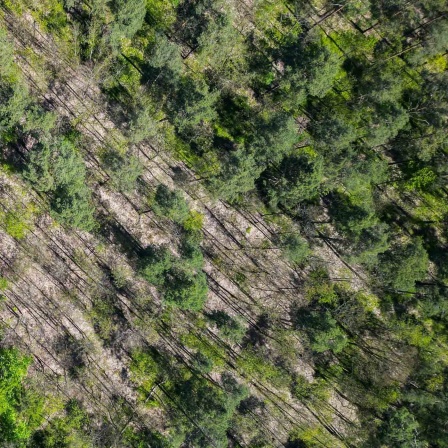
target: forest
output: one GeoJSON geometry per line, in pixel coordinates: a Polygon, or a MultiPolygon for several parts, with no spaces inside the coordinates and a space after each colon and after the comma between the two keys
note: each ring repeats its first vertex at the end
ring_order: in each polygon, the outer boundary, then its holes
{"type": "Polygon", "coordinates": [[[448,448],[448,3],[444,0],[201,0],[0,0],[0,448],[448,448]]]}

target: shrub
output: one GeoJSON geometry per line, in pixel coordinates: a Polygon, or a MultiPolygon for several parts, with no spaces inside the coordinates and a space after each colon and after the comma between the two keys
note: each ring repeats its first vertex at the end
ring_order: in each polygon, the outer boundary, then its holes
{"type": "Polygon", "coordinates": [[[193,232],[202,230],[203,225],[204,217],[201,213],[197,212],[198,211],[191,210],[188,216],[184,222],[183,221],[183,226],[186,231],[193,232]]]}

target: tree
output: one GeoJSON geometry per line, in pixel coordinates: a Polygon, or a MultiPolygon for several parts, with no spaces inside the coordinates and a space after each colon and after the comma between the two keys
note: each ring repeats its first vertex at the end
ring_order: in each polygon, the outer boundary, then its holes
{"type": "Polygon", "coordinates": [[[209,187],[213,194],[217,197],[232,202],[239,200],[244,193],[254,190],[255,186],[255,181],[259,176],[262,170],[257,164],[254,155],[249,153],[243,149],[239,149],[226,155],[225,159],[222,164],[222,169],[219,175],[211,177],[208,181],[209,187]]]}
{"type": "Polygon", "coordinates": [[[91,203],[91,193],[86,183],[86,170],[84,161],[72,142],[65,137],[40,144],[31,152],[24,176],[38,191],[48,193],[54,218],[67,225],[84,230],[91,230],[95,225],[93,217],[94,208],[91,203]]]}
{"type": "Polygon", "coordinates": [[[179,448],[183,440],[176,440],[171,437],[169,438],[157,432],[152,431],[148,429],[136,430],[132,428],[126,428],[124,433],[123,442],[126,444],[126,448],[144,448],[148,447],[148,443],[151,448],[179,448]]]}
{"type": "Polygon", "coordinates": [[[324,352],[330,350],[336,354],[344,350],[349,342],[348,337],[332,316],[329,311],[320,312],[316,311],[312,311],[309,313],[305,314],[303,323],[310,335],[311,342],[310,346],[312,350],[318,353],[324,352]]]}
{"type": "Polygon", "coordinates": [[[279,239],[279,246],[283,251],[287,259],[291,262],[295,264],[300,264],[306,260],[310,253],[310,248],[307,241],[296,233],[289,233],[291,234],[281,235],[279,239]]]}
{"type": "Polygon", "coordinates": [[[166,78],[167,82],[174,82],[170,77],[178,78],[183,70],[183,64],[180,47],[175,43],[169,40],[167,36],[163,33],[156,33],[155,40],[150,47],[146,49],[148,56],[147,62],[150,66],[159,70],[158,76],[166,78]]]}
{"type": "Polygon", "coordinates": [[[146,91],[141,91],[142,98],[140,98],[129,113],[129,125],[128,136],[131,143],[138,144],[145,140],[152,140],[156,139],[157,135],[160,130],[158,120],[160,117],[160,113],[156,111],[155,105],[145,95],[146,91]]]}
{"type": "Polygon", "coordinates": [[[209,27],[213,27],[214,22],[221,24],[225,23],[226,18],[225,9],[225,3],[221,0],[186,0],[180,4],[177,10],[177,22],[176,27],[182,40],[194,50],[199,44],[199,40],[203,35],[207,36],[209,27]]]}
{"type": "Polygon", "coordinates": [[[377,146],[385,144],[391,139],[396,137],[399,131],[405,127],[409,120],[409,115],[405,109],[399,104],[391,102],[385,102],[376,106],[373,112],[367,118],[368,122],[368,126],[365,127],[365,135],[363,136],[367,144],[371,146],[377,146]]]}
{"type": "Polygon", "coordinates": [[[131,39],[142,27],[146,12],[146,2],[143,0],[117,0],[112,3],[112,10],[115,16],[111,27],[109,39],[112,47],[117,53],[120,50],[123,39],[131,39]]]}
{"type": "Polygon", "coordinates": [[[334,218],[336,227],[343,232],[352,238],[356,238],[364,230],[377,225],[378,219],[372,198],[365,197],[363,202],[353,201],[352,198],[345,195],[335,193],[330,195],[327,199],[330,214],[334,218]]]}
{"type": "Polygon", "coordinates": [[[18,72],[18,68],[15,63],[14,58],[14,47],[12,43],[8,37],[7,32],[2,28],[0,31],[0,76],[3,82],[11,83],[17,76],[18,72]]]}
{"type": "Polygon", "coordinates": [[[174,257],[167,247],[163,246],[155,247],[157,246],[148,246],[140,260],[140,272],[145,279],[156,286],[163,285],[166,273],[172,268],[174,261],[174,257]]]}
{"type": "Polygon", "coordinates": [[[349,247],[348,253],[351,260],[357,263],[362,263],[371,268],[377,264],[378,255],[388,250],[390,246],[389,235],[389,228],[387,224],[380,222],[381,223],[376,223],[372,226],[363,229],[354,237],[347,240],[349,247]]]}
{"type": "Polygon", "coordinates": [[[201,272],[194,273],[181,267],[175,267],[168,271],[165,281],[165,289],[163,297],[165,302],[179,308],[186,310],[199,311],[203,306],[207,297],[208,289],[205,273],[201,272]]]}
{"type": "MultiPolygon", "coordinates": [[[[31,95],[19,67],[14,61],[14,47],[4,30],[0,28],[0,141],[4,142],[3,155],[10,155],[13,162],[20,160],[15,156],[22,153],[16,149],[8,154],[6,145],[15,142],[22,142],[29,137],[38,141],[48,137],[55,121],[55,114],[47,112],[41,107],[36,104],[31,95]]],[[[24,221],[17,220],[16,232],[17,236],[23,235],[23,230],[19,229],[24,226],[24,221]]],[[[13,231],[14,223],[10,222],[10,216],[7,216],[7,226],[13,231]]]]}
{"type": "Polygon", "coordinates": [[[302,153],[296,154],[284,157],[279,165],[270,167],[261,175],[262,190],[266,195],[270,205],[274,207],[283,207],[293,212],[299,203],[313,199],[319,196],[322,182],[323,184],[323,159],[316,154],[302,153]]]}
{"type": "Polygon", "coordinates": [[[11,131],[18,126],[25,114],[26,110],[31,103],[31,99],[26,85],[22,82],[21,73],[14,60],[14,48],[5,31],[0,28],[0,138],[9,140],[11,131]]]}
{"type": "Polygon", "coordinates": [[[389,61],[381,66],[381,70],[375,69],[377,68],[366,69],[359,81],[355,86],[357,93],[362,96],[362,102],[366,102],[369,103],[373,101],[379,104],[389,102],[399,102],[401,99],[404,87],[403,70],[404,67],[397,66],[397,64],[391,61],[389,61]]]}
{"type": "Polygon", "coordinates": [[[174,191],[170,190],[165,184],[159,184],[156,190],[152,207],[155,214],[159,216],[163,216],[168,218],[179,224],[183,224],[189,216],[189,210],[188,205],[181,192],[176,190],[174,191]]]}
{"type": "Polygon", "coordinates": [[[379,428],[379,434],[381,442],[392,448],[423,448],[428,445],[420,441],[418,436],[419,424],[406,408],[402,408],[400,409],[391,409],[386,415],[386,419],[379,428]]]}
{"type": "Polygon", "coordinates": [[[143,171],[143,167],[139,159],[131,153],[123,154],[115,150],[111,150],[102,155],[102,160],[106,169],[110,175],[113,186],[121,192],[128,193],[135,189],[138,177],[142,175],[143,171]]]}
{"type": "Polygon", "coordinates": [[[223,311],[215,310],[211,312],[206,314],[207,318],[211,320],[216,325],[219,330],[221,335],[229,339],[230,341],[240,343],[245,333],[245,329],[238,320],[230,316],[223,311]]]}
{"type": "Polygon", "coordinates": [[[206,122],[210,123],[216,118],[216,111],[214,106],[218,96],[218,92],[211,92],[207,84],[203,80],[197,81],[187,77],[182,77],[176,85],[174,93],[168,97],[166,105],[168,117],[181,135],[198,125],[206,122]]]}
{"type": "Polygon", "coordinates": [[[448,48],[448,26],[446,21],[440,20],[433,23],[427,28],[425,27],[426,34],[423,39],[422,46],[410,54],[408,58],[412,64],[419,65],[429,60],[435,56],[445,53],[448,48]]]}
{"type": "Polygon", "coordinates": [[[380,281],[388,287],[401,291],[410,292],[415,291],[415,283],[422,280],[426,277],[429,262],[428,255],[423,246],[422,238],[413,238],[413,239],[405,244],[395,244],[387,251],[379,255],[379,264],[377,269],[380,281]]]}
{"type": "Polygon", "coordinates": [[[223,448],[228,446],[228,442],[226,434],[230,424],[230,420],[236,408],[242,399],[246,397],[247,393],[246,388],[238,384],[236,380],[229,374],[224,373],[221,378],[222,388],[212,385],[201,377],[194,375],[188,380],[174,385],[172,392],[179,402],[180,406],[184,409],[188,409],[188,421],[183,415],[182,422],[186,432],[185,442],[194,446],[215,446],[218,448],[223,448]]]}
{"type": "Polygon", "coordinates": [[[203,226],[204,219],[204,215],[194,210],[190,210],[188,218],[183,222],[183,226],[186,231],[192,233],[200,232],[202,230],[203,226]]]}
{"type": "Polygon", "coordinates": [[[358,137],[358,134],[351,123],[339,115],[335,115],[331,116],[322,116],[319,121],[313,122],[310,127],[310,131],[315,141],[318,148],[325,149],[325,155],[331,151],[335,155],[328,154],[330,162],[335,163],[337,160],[336,156],[343,153],[358,137]]]}
{"type": "Polygon", "coordinates": [[[228,66],[230,61],[233,63],[241,62],[242,56],[244,56],[245,49],[243,37],[234,26],[235,18],[224,3],[224,8],[214,12],[215,18],[208,23],[207,27],[200,35],[197,40],[198,49],[197,50],[197,57],[199,64],[207,70],[211,70],[220,73],[228,66]]]}
{"type": "MultiPolygon", "coordinates": [[[[341,65],[341,56],[332,48],[330,43],[325,41],[318,36],[308,36],[306,40],[292,43],[288,46],[281,48],[276,56],[280,58],[284,64],[284,72],[280,79],[280,89],[277,95],[288,108],[294,110],[303,103],[307,95],[323,98],[331,88],[341,65]]],[[[299,39],[303,39],[300,35],[299,39]]]]}
{"type": "Polygon", "coordinates": [[[144,254],[139,261],[141,274],[145,279],[159,288],[163,294],[164,302],[181,309],[199,311],[203,306],[207,297],[208,290],[206,277],[202,269],[204,262],[202,253],[196,242],[185,240],[182,244],[181,249],[182,257],[178,258],[173,255],[166,246],[162,246],[158,247],[150,246],[146,249],[144,254]]]}
{"type": "Polygon", "coordinates": [[[283,156],[291,152],[294,146],[298,141],[297,126],[293,118],[289,115],[277,112],[270,111],[266,113],[255,113],[252,122],[254,132],[249,134],[246,138],[246,146],[248,151],[254,154],[257,163],[264,168],[269,163],[279,162],[283,156]]]}

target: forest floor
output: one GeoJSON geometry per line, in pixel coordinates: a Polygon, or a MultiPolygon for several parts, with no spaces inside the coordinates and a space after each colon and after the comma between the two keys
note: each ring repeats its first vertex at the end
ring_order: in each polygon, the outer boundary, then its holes
{"type": "MultiPolygon", "coordinates": [[[[156,290],[134,275],[136,249],[163,243],[175,247],[177,242],[174,230],[149,209],[146,198],[138,192],[126,195],[112,190],[107,183],[108,176],[99,166],[99,150],[124,139],[123,133],[109,115],[107,102],[96,85],[98,72],[93,73],[88,66],[78,65],[75,69],[53,40],[38,30],[30,17],[4,19],[21,57],[18,61],[27,77],[30,89],[36,91],[44,104],[58,115],[70,121],[92,144],[84,157],[89,168],[97,167],[94,180],[95,206],[107,217],[108,227],[101,230],[102,238],[58,227],[46,213],[37,213],[33,227],[22,240],[16,240],[0,231],[1,263],[14,284],[7,294],[8,300],[0,315],[9,328],[9,335],[31,352],[37,361],[33,367],[42,372],[63,395],[73,397],[88,396],[91,410],[108,416],[111,424],[118,428],[130,423],[117,404],[117,396],[136,411],[135,419],[158,421],[163,430],[163,416],[159,408],[149,409],[140,404],[128,371],[130,350],[143,342],[162,345],[175,353],[183,352],[175,330],[183,331],[190,326],[188,314],[178,312],[179,321],[170,335],[155,333],[147,322],[155,322],[161,310],[161,302],[156,290]],[[113,321],[115,338],[106,345],[95,330],[94,305],[99,298],[110,295],[115,291],[122,317],[113,321]],[[126,286],[117,291],[113,283],[113,272],[125,272],[126,286]],[[42,71],[54,73],[54,81],[47,85],[42,82],[42,71]],[[34,59],[26,56],[34,52],[34,59]],[[125,238],[128,246],[121,244],[125,238]]],[[[304,303],[302,286],[306,273],[295,269],[285,261],[272,238],[279,231],[275,223],[267,221],[260,212],[261,204],[254,204],[253,211],[241,210],[210,197],[191,171],[171,154],[168,148],[140,144],[134,148],[145,168],[141,183],[147,192],[161,183],[183,190],[190,206],[204,215],[203,248],[206,257],[205,268],[210,290],[205,310],[223,310],[242,319],[248,326],[257,326],[261,316],[268,314],[287,322],[291,319],[291,309],[304,303]],[[180,170],[187,181],[177,182],[180,170]]],[[[319,417],[297,401],[253,379],[253,394],[265,394],[271,402],[305,423],[314,421],[319,417]]],[[[25,207],[32,203],[43,203],[39,196],[29,193],[21,197],[16,193],[25,190],[24,185],[14,185],[9,177],[1,176],[1,198],[4,208],[25,207]]],[[[330,269],[330,276],[345,277],[360,288],[364,282],[353,274],[330,247],[321,242],[315,253],[330,269]]],[[[349,420],[355,420],[353,408],[337,393],[329,403],[349,420]]],[[[297,359],[297,370],[310,379],[314,368],[303,359],[297,359]]],[[[281,439],[288,431],[274,420],[268,425],[281,439]]],[[[334,416],[328,426],[343,432],[342,419],[334,416]]]]}

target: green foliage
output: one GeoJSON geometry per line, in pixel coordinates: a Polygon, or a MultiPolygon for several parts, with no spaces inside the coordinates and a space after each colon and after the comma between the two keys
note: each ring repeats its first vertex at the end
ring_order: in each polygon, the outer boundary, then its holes
{"type": "Polygon", "coordinates": [[[295,264],[299,264],[305,261],[310,253],[310,249],[307,241],[295,233],[290,233],[292,234],[281,235],[279,245],[283,251],[287,259],[291,262],[295,264]]]}
{"type": "Polygon", "coordinates": [[[370,115],[368,119],[370,123],[368,128],[364,137],[368,145],[373,146],[377,146],[385,144],[389,140],[396,137],[400,130],[405,127],[409,120],[409,114],[401,105],[390,102],[386,102],[376,107],[376,109],[370,115]]]}
{"type": "Polygon", "coordinates": [[[163,216],[168,218],[179,224],[183,224],[189,217],[189,210],[188,205],[181,192],[176,190],[174,191],[170,190],[165,184],[159,184],[156,191],[152,204],[152,208],[155,214],[159,216],[163,216]]]}
{"type": "Polygon", "coordinates": [[[142,395],[142,398],[148,406],[155,402],[147,400],[147,395],[152,392],[153,388],[156,386],[162,372],[161,372],[159,364],[155,361],[151,353],[147,351],[138,350],[133,352],[132,357],[132,361],[130,365],[131,378],[138,386],[142,395]]]}
{"type": "Polygon", "coordinates": [[[304,102],[307,95],[319,97],[324,97],[326,93],[330,90],[339,71],[341,62],[340,57],[334,49],[330,47],[327,42],[321,41],[317,35],[316,37],[312,37],[308,40],[299,44],[295,42],[288,46],[282,47],[280,56],[285,64],[285,71],[280,81],[280,97],[288,108],[295,109],[304,102]]]}
{"type": "Polygon", "coordinates": [[[86,170],[84,162],[79,152],[71,141],[65,138],[40,145],[31,152],[24,176],[37,191],[44,192],[49,195],[53,216],[62,223],[83,230],[90,230],[94,227],[93,208],[91,204],[91,193],[86,183],[86,170]]]}
{"type": "MultiPolygon", "coordinates": [[[[107,185],[125,194],[131,192],[135,207],[141,208],[140,192],[147,188],[137,150],[151,158],[149,169],[167,161],[176,170],[172,156],[182,159],[196,173],[196,180],[184,171],[173,179],[197,200],[198,211],[190,210],[183,192],[159,184],[149,203],[172,246],[137,247],[141,237],[135,233],[134,255],[140,275],[155,287],[164,305],[151,324],[142,319],[139,336],[160,332],[157,349],[133,350],[129,378],[140,394],[140,405],[159,406],[153,428],[145,428],[146,416],[116,400],[106,423],[71,401],[64,412],[43,419],[43,401],[25,380],[26,362],[18,355],[0,349],[0,434],[4,446],[54,447],[127,446],[131,447],[290,446],[447,447],[447,272],[446,263],[448,78],[446,0],[348,1],[257,0],[249,5],[218,0],[4,0],[5,30],[0,29],[0,136],[4,166],[2,194],[18,202],[29,196],[15,176],[21,171],[58,222],[83,230],[96,230],[93,204],[103,200],[89,190],[98,180],[94,159],[111,180],[107,185]],[[76,104],[85,104],[77,89],[89,77],[88,96],[99,87],[103,94],[94,97],[99,112],[104,106],[117,128],[107,130],[103,152],[88,136],[67,134],[68,120],[58,116],[62,100],[82,133],[86,132],[76,104]],[[211,206],[204,185],[216,199],[238,204],[238,215],[224,214],[222,226],[236,239],[244,216],[269,238],[254,246],[252,236],[236,251],[223,241],[201,240],[211,223],[201,213],[211,206]],[[207,275],[214,277],[218,269],[246,294],[241,299],[220,282],[219,297],[250,323],[247,332],[238,317],[213,309],[217,296],[201,315],[208,294],[207,275]],[[297,407],[299,401],[317,417],[315,426],[299,420],[295,429],[283,422],[285,406],[297,407]],[[231,368],[260,395],[269,389],[276,399],[250,401],[235,410],[246,393],[234,379],[220,373],[231,368]],[[297,373],[297,358],[313,367],[316,376],[311,383],[297,373]],[[294,218],[313,245],[283,224],[294,218]],[[267,258],[280,248],[293,269],[267,258]],[[233,257],[250,257],[252,267],[231,268],[233,257]],[[332,411],[333,399],[340,395],[345,402],[332,411]],[[212,263],[204,274],[204,250],[212,263]],[[341,429],[339,423],[348,419],[354,422],[341,429]]],[[[141,298],[146,289],[115,267],[107,279],[86,272],[97,286],[109,290],[92,298],[88,311],[96,332],[114,349],[121,350],[121,323],[132,329],[136,318],[154,312],[158,305],[141,298]],[[115,294],[123,295],[130,315],[119,315],[115,294]]],[[[95,389],[96,374],[86,376],[85,345],[63,337],[57,355],[70,375],[67,391],[95,389]]],[[[5,202],[0,225],[26,251],[37,235],[24,238],[32,224],[31,213],[5,202]]],[[[114,242],[137,227],[119,228],[105,216],[101,237],[114,242]]],[[[94,254],[99,263],[107,263],[114,251],[94,254]]],[[[58,281],[56,263],[44,267],[58,281]]],[[[11,302],[7,311],[20,314],[11,302]]],[[[0,290],[9,285],[0,277],[0,290]]]]}
{"type": "Polygon", "coordinates": [[[415,283],[422,280],[426,277],[429,262],[427,253],[420,238],[413,238],[413,240],[405,244],[397,244],[387,251],[379,256],[378,272],[380,276],[381,282],[387,286],[396,290],[407,292],[411,292],[415,290],[415,283]]]}
{"type": "Polygon", "coordinates": [[[111,298],[107,296],[103,298],[95,298],[92,302],[92,306],[90,313],[96,333],[101,337],[106,344],[110,344],[110,343],[114,336],[119,330],[118,320],[121,314],[120,310],[116,306],[111,298]]]}
{"type": "Polygon", "coordinates": [[[239,61],[244,54],[245,49],[242,36],[233,25],[234,18],[228,8],[224,8],[219,11],[215,20],[209,22],[206,30],[197,39],[199,47],[198,62],[204,66],[211,67],[215,70],[219,71],[223,70],[227,61],[231,58],[234,62],[238,57],[239,61]]]}
{"type": "Polygon", "coordinates": [[[14,133],[20,129],[26,132],[39,132],[45,135],[53,128],[55,118],[54,114],[44,111],[42,107],[36,105],[30,94],[19,67],[16,63],[14,57],[14,48],[12,43],[3,29],[0,29],[0,97],[1,101],[0,112],[0,138],[5,142],[13,141],[18,137],[14,133]]]}
{"type": "Polygon", "coordinates": [[[329,202],[329,207],[330,213],[334,216],[336,227],[343,232],[348,233],[354,237],[362,233],[366,229],[373,227],[378,221],[374,205],[368,198],[359,204],[353,201],[353,199],[346,196],[334,194],[329,202]]]}
{"type": "Polygon", "coordinates": [[[318,353],[324,352],[330,350],[336,354],[344,350],[349,341],[345,333],[328,311],[322,313],[313,311],[304,316],[304,324],[306,324],[310,332],[310,345],[311,349],[318,353]]]}
{"type": "Polygon", "coordinates": [[[253,120],[253,124],[258,131],[255,135],[250,135],[250,138],[246,138],[248,151],[255,156],[258,165],[280,161],[283,155],[288,154],[293,148],[298,141],[296,123],[292,117],[282,113],[271,111],[268,113],[256,114],[253,120]]]}
{"type": "Polygon", "coordinates": [[[129,117],[129,138],[132,143],[137,144],[145,140],[150,140],[155,138],[160,130],[159,124],[157,120],[160,115],[156,111],[154,104],[146,98],[144,97],[134,108],[129,117]]]}
{"type": "Polygon", "coordinates": [[[241,148],[236,151],[231,153],[222,165],[222,169],[218,176],[209,179],[209,187],[213,194],[216,196],[232,202],[238,201],[246,193],[255,189],[255,180],[263,170],[259,167],[257,167],[255,157],[241,148]]]}
{"type": "Polygon", "coordinates": [[[429,187],[431,187],[437,179],[437,175],[431,168],[427,167],[423,167],[414,173],[410,179],[405,183],[404,188],[409,191],[413,191],[415,190],[419,191],[423,191],[429,187]]]}
{"type": "Polygon", "coordinates": [[[2,291],[7,289],[9,285],[8,279],[4,277],[0,277],[0,290],[2,291]]]}
{"type": "Polygon", "coordinates": [[[214,323],[215,323],[221,335],[226,338],[233,342],[240,343],[245,333],[245,329],[238,320],[230,316],[222,311],[215,310],[207,314],[208,319],[214,323]]]}
{"type": "Polygon", "coordinates": [[[165,280],[165,287],[164,298],[165,302],[179,308],[188,310],[197,311],[203,307],[207,296],[208,288],[205,273],[201,272],[195,273],[181,268],[175,267],[167,272],[167,276],[165,280]]]}
{"type": "Polygon", "coordinates": [[[186,432],[186,440],[195,446],[212,446],[225,448],[228,444],[226,433],[230,425],[230,420],[238,404],[247,394],[246,389],[242,386],[229,374],[223,374],[221,379],[222,389],[212,385],[200,377],[194,375],[186,381],[175,384],[171,391],[178,400],[182,409],[188,409],[188,420],[183,416],[181,420],[186,432]]]}
{"type": "Polygon", "coordinates": [[[275,366],[268,360],[263,357],[263,355],[258,353],[252,349],[246,349],[237,360],[237,365],[247,377],[251,378],[254,377],[260,380],[268,383],[278,388],[282,388],[286,387],[290,380],[285,371],[279,367],[275,366]]]}
{"type": "Polygon", "coordinates": [[[26,110],[29,106],[31,100],[28,91],[26,87],[19,77],[19,73],[12,57],[12,46],[2,31],[0,34],[0,46],[1,44],[0,58],[2,65],[0,72],[0,97],[1,101],[0,110],[0,135],[3,140],[7,141],[11,140],[10,133],[19,125],[26,110]]]}
{"type": "Polygon", "coordinates": [[[378,254],[385,252],[389,248],[388,233],[388,225],[379,220],[377,207],[372,196],[369,186],[364,183],[364,189],[349,197],[342,194],[334,193],[327,198],[329,206],[329,211],[334,221],[335,226],[339,232],[345,236],[344,247],[345,253],[349,254],[351,259],[365,264],[369,266],[374,266],[377,262],[378,254]]]}
{"type": "Polygon", "coordinates": [[[293,395],[302,400],[313,402],[317,404],[320,401],[326,402],[330,397],[330,389],[328,384],[324,380],[320,379],[314,380],[313,382],[309,382],[304,376],[298,375],[294,378],[292,386],[292,391],[293,395]]]}
{"type": "Polygon", "coordinates": [[[352,124],[337,115],[330,116],[324,116],[318,121],[313,124],[310,130],[318,147],[329,151],[331,150],[334,154],[328,154],[326,159],[332,163],[337,164],[349,146],[358,138],[358,134],[352,124]]]}
{"type": "Polygon", "coordinates": [[[321,447],[323,442],[327,445],[332,446],[339,448],[343,446],[339,442],[329,436],[328,432],[327,432],[320,426],[316,425],[314,426],[308,425],[303,428],[295,430],[289,435],[289,440],[288,444],[291,444],[292,447],[297,446],[301,448],[316,448],[321,447]]]}
{"type": "Polygon", "coordinates": [[[26,214],[21,214],[17,211],[9,211],[0,216],[0,220],[1,220],[7,234],[14,238],[19,240],[24,238],[29,228],[29,216],[26,216],[26,214]]]}
{"type": "Polygon", "coordinates": [[[208,293],[208,288],[205,273],[201,270],[203,266],[204,262],[202,253],[194,234],[187,234],[182,243],[180,248],[182,257],[176,259],[166,246],[157,247],[153,246],[148,247],[140,260],[140,273],[147,280],[161,289],[165,303],[186,310],[198,311],[203,307],[208,293]]]}
{"type": "Polygon", "coordinates": [[[171,438],[170,439],[157,432],[155,432],[148,430],[144,430],[136,431],[131,428],[126,428],[124,434],[123,441],[127,448],[144,448],[148,447],[148,443],[152,448],[179,448],[181,441],[177,442],[171,438]]]}
{"type": "Polygon", "coordinates": [[[32,446],[38,448],[92,448],[92,443],[85,434],[85,430],[89,422],[89,417],[78,401],[74,400],[70,400],[67,404],[65,410],[65,416],[53,418],[44,428],[36,431],[33,435],[31,441],[32,446]]]}
{"type": "Polygon", "coordinates": [[[26,392],[23,384],[31,361],[29,357],[22,356],[16,349],[0,348],[0,442],[6,445],[12,443],[22,446],[30,436],[32,429],[40,424],[42,418],[32,414],[38,413],[41,409],[25,409],[23,401],[23,397],[26,392]],[[28,413],[29,412],[30,421],[28,424],[28,413]]]}
{"type": "Polygon", "coordinates": [[[112,185],[120,191],[123,192],[128,193],[135,189],[138,177],[143,173],[143,166],[137,157],[132,154],[122,154],[115,150],[111,150],[103,154],[102,160],[106,169],[111,177],[112,185]]]}
{"type": "Polygon", "coordinates": [[[17,77],[19,73],[18,69],[14,62],[14,49],[13,45],[4,29],[0,29],[0,66],[1,68],[0,75],[3,81],[13,82],[17,77]]]}
{"type": "Polygon", "coordinates": [[[192,128],[203,123],[212,122],[216,116],[216,112],[214,106],[217,98],[217,94],[211,91],[205,82],[197,82],[190,78],[181,78],[176,87],[175,94],[171,96],[167,103],[167,114],[179,133],[184,133],[188,131],[192,128]]]}
{"type": "Polygon", "coordinates": [[[147,281],[155,285],[162,285],[166,274],[173,267],[174,257],[167,247],[163,246],[158,247],[150,246],[146,250],[143,258],[141,261],[141,273],[147,281]]]}
{"type": "Polygon", "coordinates": [[[388,413],[386,421],[380,426],[379,432],[380,440],[389,447],[394,448],[405,448],[424,447],[427,445],[420,441],[418,436],[419,428],[419,424],[405,408],[392,410],[388,413]]]}
{"type": "Polygon", "coordinates": [[[193,232],[198,232],[202,230],[203,225],[204,217],[201,213],[194,210],[191,210],[188,216],[183,223],[183,226],[186,231],[193,232]]]}
{"type": "Polygon", "coordinates": [[[115,16],[111,26],[109,40],[114,51],[119,51],[124,39],[131,39],[142,27],[146,11],[146,4],[145,0],[115,0],[112,5],[112,10],[115,16]]]}
{"type": "Polygon", "coordinates": [[[279,206],[293,212],[300,202],[314,199],[319,196],[323,179],[323,159],[315,155],[304,153],[285,157],[278,166],[273,167],[267,170],[263,176],[263,188],[266,192],[270,205],[274,207],[279,206]]]}
{"type": "Polygon", "coordinates": [[[158,28],[164,28],[170,26],[174,21],[176,16],[175,13],[175,8],[178,3],[178,0],[172,0],[168,1],[162,0],[147,0],[146,5],[149,17],[152,25],[158,28]]]}
{"type": "Polygon", "coordinates": [[[181,253],[181,258],[180,263],[184,268],[192,270],[199,270],[203,267],[204,263],[204,259],[201,248],[199,245],[200,241],[197,237],[202,238],[202,234],[198,232],[193,234],[188,234],[184,237],[180,247],[181,253]]]}

